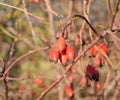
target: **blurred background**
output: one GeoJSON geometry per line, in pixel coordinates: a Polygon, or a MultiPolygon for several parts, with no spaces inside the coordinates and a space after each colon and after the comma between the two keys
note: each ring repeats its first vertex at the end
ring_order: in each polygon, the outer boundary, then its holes
{"type": "MultiPolygon", "coordinates": [[[[25,57],[16,63],[9,72],[9,77],[16,78],[8,81],[8,94],[9,100],[36,100],[38,96],[54,82],[61,74],[66,69],[59,63],[55,64],[48,60],[48,55],[50,51],[55,45],[57,41],[57,37],[59,37],[59,34],[63,29],[70,21],[73,14],[80,14],[86,17],[95,28],[99,34],[102,34],[104,30],[108,29],[110,27],[112,16],[108,5],[109,1],[111,2],[112,13],[114,13],[115,8],[117,0],[4,0],[0,0],[0,56],[6,64],[10,60],[12,64],[18,57],[32,50],[39,48],[43,48],[49,45],[53,45],[49,49],[41,50],[31,54],[25,57]],[[10,53],[12,47],[13,49],[12,59],[10,59],[10,53]],[[36,79],[38,79],[39,83],[37,85],[36,79]]],[[[67,30],[68,34],[68,38],[66,40],[67,44],[72,45],[75,50],[76,56],[78,55],[78,51],[83,50],[96,38],[96,36],[87,24],[83,25],[84,21],[82,19],[76,18],[72,24],[67,30]],[[76,37],[82,37],[79,43],[76,43],[76,37]],[[83,28],[82,33],[81,30],[82,26],[83,28]],[[82,49],[80,48],[82,44],[82,49]]],[[[108,82],[108,86],[113,82],[120,70],[120,54],[119,50],[114,43],[111,37],[108,35],[104,38],[107,40],[101,39],[97,44],[106,43],[109,50],[108,56],[113,66],[111,70],[111,65],[106,61],[104,66],[100,69],[99,67],[101,88],[103,88],[107,75],[110,75],[110,77],[108,82]],[[110,74],[109,73],[106,66],[110,66],[110,74]]],[[[84,71],[87,65],[90,61],[88,56],[90,52],[87,52],[84,57],[77,62],[73,67],[78,71],[74,75],[74,81],[73,83],[75,95],[77,99],[75,100],[92,100],[90,99],[98,100],[99,94],[96,94],[95,86],[93,81],[91,87],[87,87],[81,88],[80,83],[81,77],[85,75],[84,71]]],[[[67,83],[67,76],[71,72],[68,72],[65,78],[44,97],[43,100],[70,100],[66,97],[64,88],[67,83]]],[[[111,90],[106,95],[105,100],[120,100],[120,94],[117,92],[120,91],[120,81],[117,81],[116,86],[110,88],[111,90]]],[[[5,100],[5,87],[4,83],[1,77],[0,86],[0,100],[5,100]]],[[[114,25],[113,29],[120,28],[120,13],[117,13],[114,25]]],[[[120,33],[116,33],[116,38],[115,39],[120,47],[120,33]]],[[[1,62],[0,63],[1,71],[3,66],[1,62]]],[[[94,62],[94,59],[91,59],[91,63],[94,62]]],[[[120,80],[120,74],[119,76],[117,80],[120,80]]]]}

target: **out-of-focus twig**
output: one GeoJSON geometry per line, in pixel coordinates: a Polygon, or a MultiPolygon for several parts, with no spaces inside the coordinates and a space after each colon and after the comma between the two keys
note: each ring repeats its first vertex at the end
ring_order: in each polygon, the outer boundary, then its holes
{"type": "Polygon", "coordinates": [[[44,0],[47,8],[49,18],[50,28],[49,28],[52,35],[52,41],[54,41],[55,37],[54,39],[55,35],[54,23],[54,19],[53,14],[59,18],[59,16],[56,12],[51,9],[51,5],[50,0],[44,0]]]}
{"type": "Polygon", "coordinates": [[[113,15],[111,4],[111,0],[107,0],[108,6],[108,11],[110,16],[114,16],[113,15]]]}
{"type": "MultiPolygon", "coordinates": [[[[89,15],[90,7],[92,0],[84,0],[84,7],[85,11],[84,9],[84,15],[85,17],[89,22],[90,23],[89,15]]],[[[91,40],[93,40],[91,28],[89,26],[89,32],[91,40]]]]}
{"type": "Polygon", "coordinates": [[[39,36],[41,40],[42,41],[50,47],[52,47],[52,43],[46,39],[46,38],[38,34],[37,33],[38,38],[39,36]]]}
{"type": "Polygon", "coordinates": [[[29,24],[29,28],[30,27],[33,39],[34,42],[37,47],[36,36],[35,31],[33,27],[32,23],[29,16],[27,12],[28,12],[26,8],[25,0],[22,0],[22,3],[24,8],[22,9],[24,9],[26,18],[29,24]]]}
{"type": "Polygon", "coordinates": [[[61,16],[53,10],[51,9],[50,2],[48,0],[44,0],[48,11],[55,15],[56,17],[60,19],[61,16]]]}
{"type": "Polygon", "coordinates": [[[48,45],[47,47],[39,48],[37,48],[26,53],[22,55],[12,62],[5,71],[4,74],[7,74],[10,69],[19,61],[26,57],[27,56],[28,56],[39,51],[46,50],[49,48],[48,45]]]}
{"type": "Polygon", "coordinates": [[[78,17],[86,21],[86,22],[92,30],[96,35],[99,35],[97,32],[89,22],[85,17],[79,14],[74,14],[72,17],[72,18],[77,17],[78,17]]]}
{"type": "Polygon", "coordinates": [[[119,70],[116,76],[112,82],[108,84],[110,85],[105,89],[104,94],[106,96],[110,93],[113,88],[114,90],[115,85],[116,87],[116,81],[117,83],[120,79],[120,74],[119,70]]]}
{"type": "MultiPolygon", "coordinates": [[[[48,24],[45,20],[44,18],[40,17],[37,16],[29,12],[26,12],[27,14],[33,17],[41,22],[41,23],[48,24]]],[[[8,7],[19,10],[20,11],[25,13],[25,10],[21,8],[16,7],[11,5],[0,2],[0,5],[8,7]]]]}
{"type": "MultiPolygon", "coordinates": [[[[88,23],[90,22],[83,16],[79,14],[75,14],[72,16],[72,20],[63,28],[62,35],[64,35],[64,30],[65,32],[66,28],[72,24],[72,22],[76,16],[77,17],[80,18],[86,21],[86,22],[94,33],[98,35],[100,35],[98,33],[91,24],[92,23],[88,23]]],[[[101,36],[102,38],[102,35],[101,36]]]]}
{"type": "Polygon", "coordinates": [[[5,66],[10,66],[8,65],[12,62],[12,58],[14,50],[15,45],[18,39],[16,38],[18,37],[14,38],[14,40],[12,44],[11,45],[9,54],[9,58],[7,62],[7,65],[5,66]]]}
{"type": "Polygon", "coordinates": [[[111,28],[111,31],[115,20],[115,18],[119,10],[119,8],[120,0],[118,0],[116,1],[115,10],[113,16],[111,20],[110,30],[111,28]]]}
{"type": "Polygon", "coordinates": [[[12,38],[15,38],[15,36],[10,33],[1,25],[0,24],[0,29],[3,33],[12,38]]]}
{"type": "Polygon", "coordinates": [[[73,13],[73,9],[74,1],[76,0],[70,0],[69,2],[69,6],[68,10],[69,8],[68,15],[68,19],[70,19],[72,17],[73,13]]]}
{"type": "Polygon", "coordinates": [[[115,38],[115,35],[114,34],[110,34],[111,37],[114,43],[120,52],[120,44],[118,44],[115,38]]]}
{"type": "Polygon", "coordinates": [[[5,100],[8,100],[8,80],[7,82],[6,77],[4,77],[5,90],[5,100]]]}

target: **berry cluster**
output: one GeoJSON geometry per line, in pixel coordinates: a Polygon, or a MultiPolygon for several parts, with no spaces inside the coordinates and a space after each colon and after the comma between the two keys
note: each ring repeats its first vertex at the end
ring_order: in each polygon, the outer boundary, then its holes
{"type": "Polygon", "coordinates": [[[96,67],[103,66],[105,63],[105,57],[103,56],[107,55],[108,51],[108,49],[107,45],[103,44],[98,44],[100,45],[96,45],[91,48],[90,49],[89,51],[91,56],[94,57],[95,57],[94,67],[95,66],[96,67]]]}
{"type": "Polygon", "coordinates": [[[59,38],[56,44],[55,48],[53,48],[50,52],[48,56],[48,59],[52,62],[57,63],[59,60],[64,67],[68,62],[69,61],[73,62],[73,61],[75,57],[75,51],[73,47],[69,45],[67,45],[65,39],[63,37],[59,37],[59,38]]]}
{"type": "Polygon", "coordinates": [[[94,80],[96,82],[95,86],[96,84],[96,91],[98,91],[98,93],[101,89],[101,84],[99,82],[99,75],[100,77],[99,72],[97,67],[102,66],[105,64],[105,56],[106,56],[108,52],[108,48],[107,45],[103,44],[98,44],[100,45],[94,45],[94,46],[90,48],[89,52],[91,57],[95,58],[94,59],[94,65],[88,64],[86,67],[86,77],[83,77],[80,84],[83,88],[85,86],[90,86],[88,84],[88,80],[92,80],[90,81],[94,80]]]}
{"type": "Polygon", "coordinates": [[[108,47],[104,44],[99,44],[97,45],[96,45],[91,48],[90,47],[90,52],[91,56],[95,56],[94,57],[101,54],[101,52],[105,53],[106,55],[108,52],[108,47]]]}

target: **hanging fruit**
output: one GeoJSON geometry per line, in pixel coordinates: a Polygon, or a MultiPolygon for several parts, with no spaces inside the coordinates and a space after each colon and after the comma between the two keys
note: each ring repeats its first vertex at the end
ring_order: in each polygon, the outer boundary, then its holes
{"type": "Polygon", "coordinates": [[[102,56],[97,56],[99,57],[95,58],[94,66],[97,67],[102,67],[105,63],[105,58],[102,56]]]}
{"type": "Polygon", "coordinates": [[[99,46],[101,51],[105,53],[106,55],[108,52],[108,47],[104,44],[100,44],[99,46]]]}
{"type": "Polygon", "coordinates": [[[74,60],[75,56],[75,51],[72,46],[68,45],[66,49],[66,55],[67,55],[69,60],[72,61],[74,60]]]}
{"type": "Polygon", "coordinates": [[[57,47],[60,53],[64,51],[66,48],[66,43],[64,38],[62,37],[61,36],[58,40],[56,47],[57,47]]]}
{"type": "Polygon", "coordinates": [[[74,93],[73,89],[69,86],[66,86],[65,88],[66,96],[71,99],[74,97],[74,93]]]}
{"type": "Polygon", "coordinates": [[[59,53],[57,49],[58,48],[53,48],[55,49],[52,49],[48,56],[48,58],[49,60],[55,62],[53,63],[57,63],[57,62],[59,58],[59,53]]]}
{"type": "Polygon", "coordinates": [[[38,1],[40,0],[31,0],[31,2],[36,3],[40,2],[38,1]]]}
{"type": "Polygon", "coordinates": [[[96,50],[100,47],[98,45],[94,45],[96,46],[91,47],[89,51],[92,57],[93,55],[94,57],[97,56],[98,52],[98,50],[96,50]]]}
{"type": "Polygon", "coordinates": [[[68,79],[71,84],[74,80],[74,77],[72,73],[68,76],[68,79]]]}
{"type": "Polygon", "coordinates": [[[92,79],[93,71],[93,66],[91,65],[87,65],[86,70],[86,76],[88,76],[90,80],[94,80],[92,79]]]}
{"type": "Polygon", "coordinates": [[[68,61],[68,56],[67,56],[65,51],[61,53],[60,56],[60,62],[64,65],[66,65],[68,61]]]}
{"type": "Polygon", "coordinates": [[[79,35],[77,35],[75,41],[75,46],[78,46],[80,43],[80,39],[79,35]]]}
{"type": "Polygon", "coordinates": [[[96,57],[99,53],[99,55],[104,55],[99,51],[101,51],[106,54],[108,53],[108,47],[104,44],[98,44],[100,45],[95,45],[92,47],[91,47],[89,51],[91,55],[92,56],[96,57]]]}
{"type": "Polygon", "coordinates": [[[101,91],[101,84],[98,82],[97,81],[95,88],[96,86],[96,91],[99,92],[101,91]]]}
{"type": "Polygon", "coordinates": [[[38,86],[41,86],[43,83],[42,79],[37,78],[36,80],[35,78],[34,84],[38,86]]]}
{"type": "Polygon", "coordinates": [[[98,81],[99,81],[99,73],[97,68],[95,66],[93,69],[93,75],[92,76],[93,80],[98,81]]]}
{"type": "Polygon", "coordinates": [[[88,65],[86,68],[86,76],[91,80],[99,81],[99,73],[96,67],[91,66],[93,65],[88,65]]]}

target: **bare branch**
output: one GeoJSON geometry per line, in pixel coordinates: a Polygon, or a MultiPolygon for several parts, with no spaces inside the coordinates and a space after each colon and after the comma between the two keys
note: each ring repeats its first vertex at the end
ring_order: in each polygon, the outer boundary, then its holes
{"type": "Polygon", "coordinates": [[[9,65],[7,69],[5,70],[4,74],[7,74],[10,69],[19,61],[26,57],[27,56],[28,56],[39,51],[48,49],[49,47],[48,46],[43,48],[38,48],[30,51],[24,54],[19,57],[9,65]]]}

